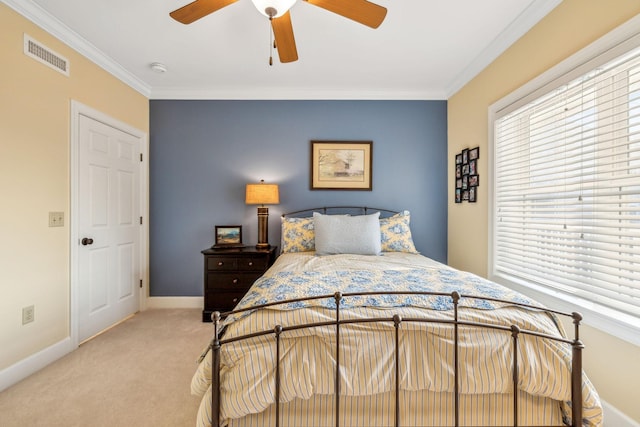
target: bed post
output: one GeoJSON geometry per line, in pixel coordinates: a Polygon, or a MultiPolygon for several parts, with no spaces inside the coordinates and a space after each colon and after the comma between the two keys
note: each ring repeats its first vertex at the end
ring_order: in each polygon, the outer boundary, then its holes
{"type": "Polygon", "coordinates": [[[219,339],[219,328],[220,312],[216,311],[212,315],[212,320],[214,324],[214,337],[211,343],[212,363],[211,369],[212,375],[211,387],[212,403],[212,427],[220,427],[220,351],[221,347],[219,339]]]}
{"type": "Polygon", "coordinates": [[[279,411],[280,409],[280,392],[281,384],[280,361],[280,338],[283,328],[281,325],[277,325],[274,329],[275,336],[276,340],[276,351],[275,392],[275,418],[276,416],[275,425],[277,427],[279,427],[280,417],[279,411]]]}
{"type": "Polygon", "coordinates": [[[342,298],[342,293],[337,291],[334,295],[336,306],[336,366],[334,391],[335,395],[335,417],[336,415],[335,423],[336,427],[339,427],[340,423],[339,421],[340,409],[339,401],[340,391],[340,305],[342,298]]]}
{"type": "Polygon", "coordinates": [[[399,366],[400,362],[399,357],[399,328],[402,321],[402,317],[396,313],[393,317],[395,332],[395,427],[400,427],[400,396],[399,398],[400,390],[400,378],[399,366]]]}
{"type": "Polygon", "coordinates": [[[511,330],[513,341],[513,370],[512,374],[513,386],[513,412],[514,416],[513,421],[513,427],[518,427],[518,388],[519,378],[518,369],[519,371],[518,362],[518,339],[520,331],[519,327],[515,325],[511,325],[511,330]]]}
{"type": "Polygon", "coordinates": [[[576,312],[572,313],[574,327],[574,340],[572,344],[572,427],[580,427],[582,423],[582,351],[585,347],[580,339],[579,332],[579,325],[582,319],[582,315],[576,312]]]}
{"type": "Polygon", "coordinates": [[[454,307],[454,406],[455,426],[459,427],[460,424],[459,403],[460,398],[459,393],[459,332],[458,305],[460,298],[460,294],[455,290],[451,295],[454,307]]]}

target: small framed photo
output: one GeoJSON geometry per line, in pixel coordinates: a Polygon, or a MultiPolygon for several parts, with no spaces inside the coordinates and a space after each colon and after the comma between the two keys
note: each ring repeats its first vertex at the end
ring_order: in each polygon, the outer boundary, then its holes
{"type": "Polygon", "coordinates": [[[479,147],[475,147],[475,148],[469,150],[468,155],[468,159],[471,160],[475,160],[479,158],[479,147]]]}
{"type": "Polygon", "coordinates": [[[456,165],[456,178],[461,178],[462,174],[462,165],[456,165]]]}
{"type": "Polygon", "coordinates": [[[477,159],[474,159],[469,161],[469,175],[477,175],[477,159]]]}
{"type": "Polygon", "coordinates": [[[477,187],[470,187],[469,190],[468,197],[468,201],[474,203],[476,202],[477,196],[477,187]]]}
{"type": "Polygon", "coordinates": [[[456,188],[455,191],[455,203],[461,203],[462,201],[462,189],[460,188],[456,188]]]}
{"type": "Polygon", "coordinates": [[[457,153],[455,157],[455,164],[458,165],[462,164],[462,153],[457,153]]]}
{"type": "Polygon", "coordinates": [[[479,184],[479,176],[477,175],[469,175],[468,180],[468,185],[471,187],[477,187],[479,184]]]}
{"type": "Polygon", "coordinates": [[[460,189],[458,188],[462,188],[462,184],[463,182],[462,178],[457,178],[456,181],[456,187],[454,188],[460,189]]]}
{"type": "Polygon", "coordinates": [[[216,248],[243,247],[242,240],[242,226],[238,225],[224,225],[222,226],[215,226],[215,243],[213,247],[216,248]]]}
{"type": "Polygon", "coordinates": [[[463,149],[462,153],[462,162],[463,164],[467,164],[468,162],[469,156],[468,158],[469,150],[467,149],[463,149]]]}

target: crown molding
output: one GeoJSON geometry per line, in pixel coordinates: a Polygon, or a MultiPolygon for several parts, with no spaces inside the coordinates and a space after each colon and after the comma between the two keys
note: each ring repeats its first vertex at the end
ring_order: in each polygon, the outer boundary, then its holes
{"type": "Polygon", "coordinates": [[[1,1],[15,11],[67,45],[132,88],[148,98],[151,93],[151,87],[131,73],[88,41],[72,30],[35,3],[30,0],[0,0],[1,1]]]}
{"type": "Polygon", "coordinates": [[[161,87],[154,87],[151,93],[150,99],[155,100],[285,100],[420,100],[446,100],[446,94],[441,91],[407,90],[386,89],[374,90],[356,90],[309,87],[283,88],[249,88],[245,87],[217,89],[211,88],[161,87]]]}
{"type": "Polygon", "coordinates": [[[447,89],[447,99],[451,97],[475,77],[504,52],[521,37],[525,34],[557,6],[562,3],[562,0],[533,0],[530,4],[511,24],[496,37],[491,44],[481,51],[471,63],[459,74],[453,79],[447,89]]]}
{"type": "Polygon", "coordinates": [[[258,91],[242,88],[237,90],[231,89],[214,89],[172,88],[152,87],[131,73],[114,60],[39,6],[30,0],[0,0],[14,10],[75,50],[135,90],[150,99],[346,99],[379,100],[446,100],[452,96],[470,81],[558,5],[563,0],[532,0],[529,6],[486,48],[459,74],[451,82],[443,93],[423,91],[383,90],[368,92],[338,89],[334,90],[320,90],[316,88],[294,88],[287,90],[266,89],[258,91]]]}

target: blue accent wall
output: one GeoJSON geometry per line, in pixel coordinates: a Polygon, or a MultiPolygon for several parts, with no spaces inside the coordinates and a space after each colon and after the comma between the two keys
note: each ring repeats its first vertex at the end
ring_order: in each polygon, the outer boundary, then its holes
{"type": "Polygon", "coordinates": [[[279,184],[281,204],[269,206],[269,242],[273,245],[280,242],[280,214],[299,209],[337,205],[357,205],[410,211],[412,233],[417,249],[424,255],[446,263],[447,246],[447,101],[317,101],[151,100],[150,108],[150,291],[152,296],[203,296],[203,257],[200,251],[214,244],[214,225],[243,225],[243,243],[253,245],[257,242],[257,207],[244,204],[245,184],[260,181],[279,184]],[[373,191],[351,191],[309,190],[310,140],[373,140],[373,191]]]}

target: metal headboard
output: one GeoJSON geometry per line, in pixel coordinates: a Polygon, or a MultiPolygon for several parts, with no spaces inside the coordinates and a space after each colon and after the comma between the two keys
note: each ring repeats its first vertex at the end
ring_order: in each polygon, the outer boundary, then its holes
{"type": "Polygon", "coordinates": [[[281,214],[283,218],[290,217],[298,217],[311,216],[313,212],[318,212],[323,214],[332,213],[330,212],[338,213],[342,212],[349,213],[357,212],[365,215],[369,213],[378,212],[378,211],[387,216],[393,215],[399,213],[399,211],[377,208],[358,206],[329,206],[327,207],[322,207],[305,209],[281,214]]]}

